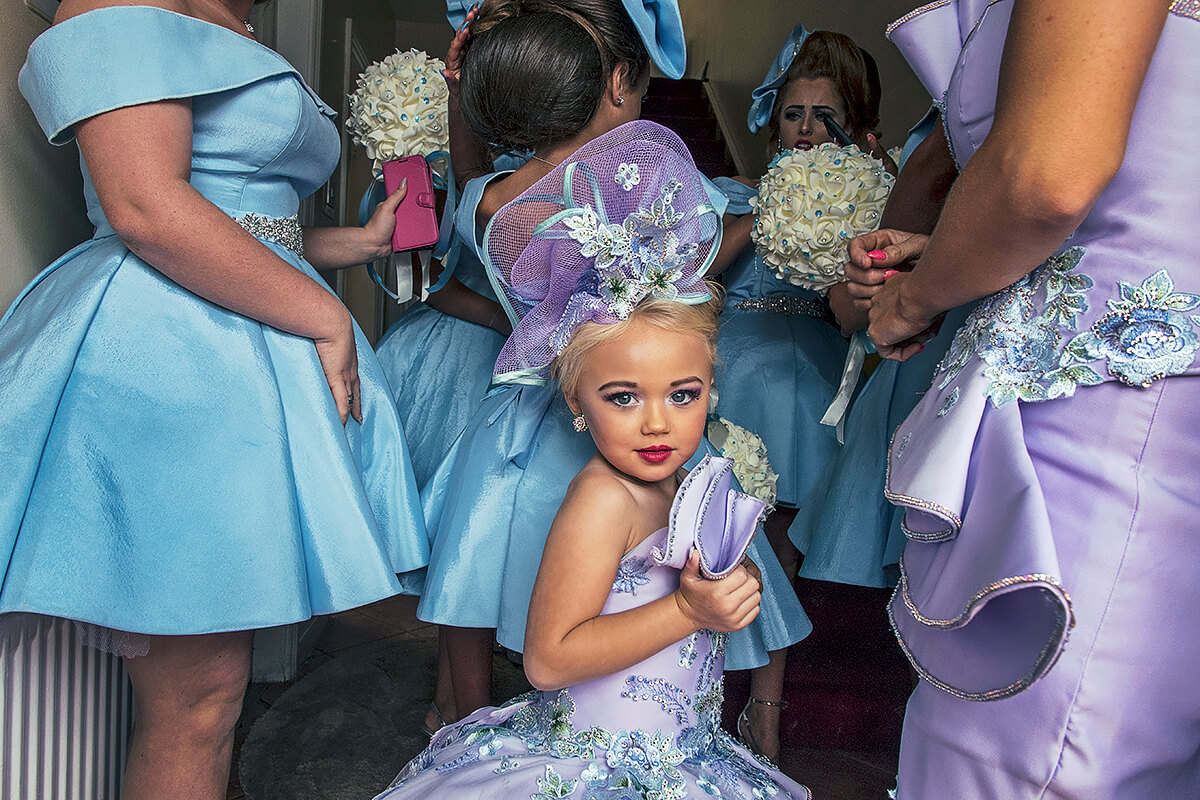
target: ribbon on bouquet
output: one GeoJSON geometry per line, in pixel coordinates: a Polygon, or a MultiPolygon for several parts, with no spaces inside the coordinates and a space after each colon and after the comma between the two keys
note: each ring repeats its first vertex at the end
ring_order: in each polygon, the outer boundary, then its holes
{"type": "Polygon", "coordinates": [[[830,405],[821,419],[820,424],[835,427],[839,444],[844,444],[844,433],[845,421],[851,400],[860,378],[866,354],[875,350],[863,329],[852,333],[839,387],[830,405]]]}
{"type": "MultiPolygon", "coordinates": [[[[458,200],[458,190],[453,175],[450,154],[445,151],[436,151],[425,156],[427,162],[445,160],[447,178],[443,179],[435,171],[433,179],[435,188],[446,190],[446,200],[439,226],[439,239],[433,248],[416,251],[426,265],[419,290],[413,286],[412,251],[392,253],[387,260],[397,275],[397,291],[392,291],[377,271],[373,262],[366,265],[369,276],[386,294],[398,303],[404,303],[416,296],[423,301],[432,293],[442,289],[452,276],[458,261],[461,243],[453,234],[453,219],[458,200]],[[429,259],[438,259],[443,267],[437,282],[431,286],[429,282],[429,259]]],[[[359,225],[365,225],[376,207],[386,197],[383,180],[376,177],[364,193],[359,205],[358,216],[359,225]]]]}

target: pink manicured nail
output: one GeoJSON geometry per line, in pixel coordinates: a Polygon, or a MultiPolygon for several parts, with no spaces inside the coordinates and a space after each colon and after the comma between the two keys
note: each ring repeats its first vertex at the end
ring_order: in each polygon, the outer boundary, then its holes
{"type": "Polygon", "coordinates": [[[889,269],[884,271],[883,277],[885,281],[892,276],[898,274],[899,270],[889,269]]]}
{"type": "Polygon", "coordinates": [[[871,258],[877,260],[883,260],[887,258],[886,252],[881,250],[868,251],[867,255],[871,258]]]}

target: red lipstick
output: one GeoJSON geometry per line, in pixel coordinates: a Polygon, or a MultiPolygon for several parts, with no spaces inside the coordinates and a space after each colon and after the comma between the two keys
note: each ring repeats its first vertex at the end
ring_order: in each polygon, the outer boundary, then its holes
{"type": "Polygon", "coordinates": [[[667,460],[670,456],[674,449],[668,446],[661,445],[643,448],[636,450],[640,457],[649,463],[658,464],[667,460]]]}

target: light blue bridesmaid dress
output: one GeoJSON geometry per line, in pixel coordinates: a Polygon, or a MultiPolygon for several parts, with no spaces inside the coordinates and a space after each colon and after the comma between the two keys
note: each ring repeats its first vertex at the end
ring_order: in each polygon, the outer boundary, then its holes
{"type": "MultiPolygon", "coordinates": [[[[727,300],[721,316],[717,378],[719,397],[716,414],[757,434],[764,442],[772,469],[778,474],[777,505],[792,507],[800,505],[838,447],[835,428],[819,423],[837,391],[848,347],[826,303],[815,292],[779,280],[750,244],[722,274],[727,300]]],[[[715,184],[729,199],[728,214],[752,214],[749,202],[757,190],[729,178],[718,178],[715,184]]]]}
{"type": "MultiPolygon", "coordinates": [[[[366,339],[356,327],[363,422],[341,423],[312,342],[230,312],[185,290],[129,251],[108,224],[83,164],[84,192],[96,235],[55,262],[26,288],[0,323],[0,463],[0,612],[36,612],[144,634],[196,634],[285,624],[375,601],[399,591],[396,573],[422,567],[428,554],[415,483],[388,386],[366,339]]],[[[302,257],[296,214],[301,199],[323,184],[338,161],[339,137],[330,112],[279,54],[224,27],[154,7],[124,6],[91,11],[54,26],[33,43],[19,85],[52,142],[68,143],[75,123],[112,109],[172,98],[190,98],[193,128],[190,182],[199,193],[256,235],[276,256],[318,281],[320,277],[302,257]]]]}
{"type": "MultiPolygon", "coordinates": [[[[491,328],[438,311],[423,302],[405,311],[380,340],[375,349],[387,377],[411,453],[414,472],[419,486],[424,486],[451,447],[490,385],[494,364],[506,338],[491,328]]],[[[493,290],[472,244],[461,247],[453,276],[471,290],[495,301],[493,290]]],[[[472,182],[460,199],[455,214],[456,236],[473,236],[475,213],[485,182],[472,182]]]]}
{"type": "MultiPolygon", "coordinates": [[[[421,620],[459,627],[495,628],[499,642],[511,650],[522,651],[529,601],[549,529],[570,482],[596,450],[590,436],[573,431],[572,416],[558,387],[502,384],[489,391],[429,483],[421,489],[432,553],[417,614],[421,620]]],[[[747,552],[762,569],[764,586],[761,615],[747,628],[730,636],[729,669],[745,669],[766,663],[767,651],[783,648],[807,636],[812,628],[764,535],[758,535],[747,552]]],[[[725,207],[724,195],[709,184],[710,199],[719,210],[725,207]]],[[[485,243],[477,243],[480,260],[487,265],[485,243]]],[[[475,179],[482,184],[495,176],[475,179]]]]}

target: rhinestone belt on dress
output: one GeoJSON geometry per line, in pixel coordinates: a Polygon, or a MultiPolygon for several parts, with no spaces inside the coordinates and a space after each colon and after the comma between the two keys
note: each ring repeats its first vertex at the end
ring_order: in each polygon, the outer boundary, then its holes
{"type": "Polygon", "coordinates": [[[825,304],[814,300],[787,295],[775,295],[766,297],[740,301],[731,306],[736,310],[743,311],[776,313],[785,315],[806,316],[825,321],[834,324],[835,320],[831,311],[825,304]]]}
{"type": "Polygon", "coordinates": [[[277,244],[291,251],[297,255],[303,257],[302,229],[297,215],[286,217],[274,217],[253,213],[249,213],[239,217],[234,218],[237,223],[254,236],[277,244]]]}

